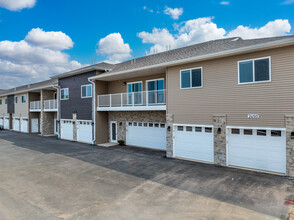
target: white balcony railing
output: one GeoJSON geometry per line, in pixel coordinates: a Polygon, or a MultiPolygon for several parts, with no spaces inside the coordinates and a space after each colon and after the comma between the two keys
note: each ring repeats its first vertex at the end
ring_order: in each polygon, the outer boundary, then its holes
{"type": "Polygon", "coordinates": [[[41,111],[41,101],[34,101],[30,102],[30,110],[33,111],[41,111]]]}
{"type": "Polygon", "coordinates": [[[98,104],[97,110],[102,110],[100,111],[107,110],[143,110],[165,110],[166,108],[166,91],[164,90],[157,90],[153,91],[147,91],[127,93],[110,94],[102,95],[97,96],[98,104]]]}
{"type": "Polygon", "coordinates": [[[51,100],[45,100],[44,103],[44,110],[47,111],[57,111],[57,100],[55,99],[51,100]]]}

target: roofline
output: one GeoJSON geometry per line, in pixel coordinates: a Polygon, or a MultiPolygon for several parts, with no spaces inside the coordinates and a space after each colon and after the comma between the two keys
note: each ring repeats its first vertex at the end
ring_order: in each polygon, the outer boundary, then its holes
{"type": "Polygon", "coordinates": [[[56,79],[63,78],[71,76],[76,75],[87,72],[94,70],[99,70],[106,71],[111,69],[109,69],[100,67],[98,66],[92,65],[90,66],[89,66],[78,69],[71,71],[61,74],[51,77],[49,78],[56,79]]]}
{"type": "MultiPolygon", "coordinates": [[[[32,91],[42,89],[51,88],[55,85],[57,84],[55,83],[49,85],[43,86],[32,88],[30,88],[22,90],[16,91],[5,93],[0,93],[0,97],[5,96],[16,94],[18,94],[32,91]]],[[[29,86],[29,85],[30,84],[26,85],[29,86]]]]}
{"type": "Polygon", "coordinates": [[[221,58],[222,57],[240,54],[248,52],[252,52],[265,49],[270,49],[285,46],[290,45],[294,43],[294,37],[291,37],[291,38],[279,40],[273,42],[269,42],[250,46],[234,49],[223,51],[205,55],[187,58],[174,61],[171,61],[153,65],[146,66],[138,68],[111,73],[111,72],[106,75],[103,74],[91,77],[89,79],[93,80],[107,78],[112,76],[121,75],[127,73],[138,71],[140,71],[153,68],[164,67],[173,66],[192,62],[208,60],[209,59],[221,58]]]}

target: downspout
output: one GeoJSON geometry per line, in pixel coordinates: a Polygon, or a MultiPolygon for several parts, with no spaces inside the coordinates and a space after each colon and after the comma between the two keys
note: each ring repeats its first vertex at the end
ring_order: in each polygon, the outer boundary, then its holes
{"type": "Polygon", "coordinates": [[[92,121],[93,119],[92,126],[93,126],[92,129],[92,138],[93,136],[92,145],[94,146],[96,142],[96,108],[95,110],[96,104],[96,86],[95,81],[93,81],[90,79],[87,80],[92,84],[92,95],[93,93],[92,98],[92,121]]]}
{"type": "Polygon", "coordinates": [[[60,111],[60,86],[56,85],[58,86],[53,85],[51,86],[57,90],[57,118],[58,134],[58,139],[60,139],[61,135],[61,128],[60,124],[61,126],[60,119],[61,118],[60,111]]]}

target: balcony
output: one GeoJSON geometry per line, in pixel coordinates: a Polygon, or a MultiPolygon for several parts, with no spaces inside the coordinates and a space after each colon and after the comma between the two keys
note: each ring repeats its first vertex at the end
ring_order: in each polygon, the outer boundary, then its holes
{"type": "Polygon", "coordinates": [[[127,93],[110,94],[102,95],[97,96],[97,111],[147,111],[162,110],[166,110],[166,90],[157,90],[155,91],[147,91],[127,93]]]}
{"type": "Polygon", "coordinates": [[[57,100],[55,99],[51,100],[45,100],[44,103],[44,111],[47,112],[57,112],[58,107],[57,104],[57,100]]]}
{"type": "Polygon", "coordinates": [[[41,112],[41,101],[33,101],[31,102],[30,103],[30,112],[41,112]]]}

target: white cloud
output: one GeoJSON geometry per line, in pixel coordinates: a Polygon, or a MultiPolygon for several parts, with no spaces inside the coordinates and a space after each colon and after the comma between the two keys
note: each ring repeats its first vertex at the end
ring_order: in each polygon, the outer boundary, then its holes
{"type": "Polygon", "coordinates": [[[179,15],[180,17],[183,13],[183,8],[173,8],[175,9],[167,7],[166,8],[164,11],[165,14],[168,15],[169,15],[175,20],[179,19],[179,15]]]}
{"type": "MultiPolygon", "coordinates": [[[[14,42],[6,40],[7,41],[0,41],[0,88],[4,88],[18,86],[22,84],[26,84],[48,79],[50,76],[68,71],[82,67],[80,63],[76,61],[70,60],[70,56],[68,54],[61,51],[62,47],[58,47],[61,49],[57,51],[57,46],[54,46],[54,49],[49,49],[48,46],[53,47],[52,41],[49,40],[49,44],[46,44],[44,38],[38,45],[32,44],[25,39],[20,41],[14,42]]],[[[56,32],[58,36],[62,32],[56,32]]]]}
{"type": "Polygon", "coordinates": [[[36,0],[0,0],[0,7],[2,7],[12,11],[17,11],[21,10],[25,8],[32,8],[36,4],[36,0]]]}
{"type": "Polygon", "coordinates": [[[132,51],[129,45],[130,44],[125,43],[120,33],[111,33],[104,38],[100,39],[98,45],[98,49],[96,50],[97,54],[106,55],[108,60],[107,61],[112,63],[116,63],[129,58],[131,57],[131,53],[132,51]]]}
{"type": "Polygon", "coordinates": [[[60,31],[59,32],[55,32],[51,31],[52,32],[46,32],[39,28],[35,28],[37,29],[32,29],[25,38],[25,41],[35,46],[41,46],[39,47],[46,48],[56,50],[61,50],[68,49],[73,47],[73,42],[69,36],[60,31]]]}
{"type": "Polygon", "coordinates": [[[228,1],[221,1],[220,4],[223,5],[230,5],[230,2],[228,1]]]}
{"type": "Polygon", "coordinates": [[[229,37],[239,36],[245,39],[269,37],[284,35],[290,32],[291,26],[288,20],[284,20],[278,19],[274,21],[269,22],[264,26],[259,28],[255,28],[240,26],[233,30],[228,32],[223,28],[219,27],[213,22],[213,18],[209,17],[205,17],[186,21],[180,24],[176,25],[176,29],[177,33],[175,34],[170,33],[168,29],[162,28],[164,29],[153,28],[152,33],[145,32],[145,31],[138,33],[138,37],[141,38],[143,43],[153,44],[150,49],[150,53],[166,51],[167,45],[173,49],[176,48],[190,45],[206,41],[224,38],[229,37]]]}
{"type": "Polygon", "coordinates": [[[153,9],[149,9],[147,6],[143,6],[143,9],[151,13],[154,13],[154,10],[153,9]]]}
{"type": "Polygon", "coordinates": [[[294,2],[294,0],[287,0],[282,3],[286,5],[293,4],[294,2]]]}

